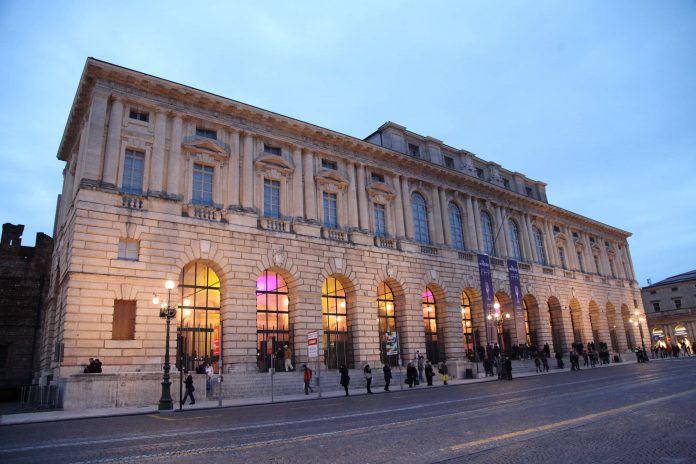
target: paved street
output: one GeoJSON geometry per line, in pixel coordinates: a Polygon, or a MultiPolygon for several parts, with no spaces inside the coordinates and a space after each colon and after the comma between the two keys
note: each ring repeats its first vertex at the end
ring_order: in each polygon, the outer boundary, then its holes
{"type": "Polygon", "coordinates": [[[409,463],[462,462],[529,463],[696,463],[696,357],[521,378],[514,380],[411,390],[310,401],[184,412],[0,426],[1,463],[62,463],[135,462],[175,463],[196,462],[297,463],[320,462],[353,463],[392,462],[409,463]]]}

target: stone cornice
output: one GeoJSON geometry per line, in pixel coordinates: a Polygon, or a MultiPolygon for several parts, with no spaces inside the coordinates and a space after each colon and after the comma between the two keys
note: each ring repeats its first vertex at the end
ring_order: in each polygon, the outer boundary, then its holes
{"type": "MultiPolygon", "coordinates": [[[[609,234],[623,238],[630,237],[630,233],[549,204],[494,185],[472,176],[347,135],[194,88],[88,57],[71,109],[58,153],[58,159],[68,161],[87,113],[95,86],[100,79],[110,84],[99,86],[100,91],[123,91],[125,97],[142,97],[143,93],[148,92],[159,97],[159,104],[165,110],[186,112],[216,124],[229,124],[237,126],[238,130],[260,133],[319,151],[330,151],[370,166],[375,158],[392,163],[395,167],[394,172],[415,179],[422,179],[425,174],[437,180],[438,185],[457,191],[473,191],[475,195],[506,207],[526,208],[528,213],[568,221],[571,226],[579,223],[594,230],[602,231],[599,235],[609,234]]],[[[449,147],[454,153],[463,151],[449,147]]]]}

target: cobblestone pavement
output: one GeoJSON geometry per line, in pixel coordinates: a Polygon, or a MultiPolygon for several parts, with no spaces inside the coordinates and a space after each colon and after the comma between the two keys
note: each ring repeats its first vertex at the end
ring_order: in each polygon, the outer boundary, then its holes
{"type": "Polygon", "coordinates": [[[423,388],[364,396],[336,398],[300,403],[289,403],[175,413],[5,426],[0,427],[0,461],[4,463],[91,463],[126,462],[182,463],[193,462],[220,463],[238,462],[253,463],[435,463],[439,462],[510,463],[696,463],[696,357],[675,360],[618,366],[611,369],[593,369],[505,381],[436,388],[423,388]]]}

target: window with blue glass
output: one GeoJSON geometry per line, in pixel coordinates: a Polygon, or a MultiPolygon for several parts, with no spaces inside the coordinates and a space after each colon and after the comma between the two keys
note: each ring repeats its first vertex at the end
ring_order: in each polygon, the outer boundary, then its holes
{"type": "Polygon", "coordinates": [[[212,167],[198,164],[194,164],[193,169],[192,199],[193,203],[204,205],[213,205],[213,178],[214,168],[212,167]]]}
{"type": "Polygon", "coordinates": [[[384,204],[374,203],[374,208],[375,234],[382,237],[386,236],[385,206],[384,204]]]}
{"type": "Polygon", "coordinates": [[[451,234],[452,243],[454,247],[460,249],[464,249],[464,242],[462,220],[461,216],[461,212],[458,206],[454,203],[450,203],[448,207],[450,224],[451,234]]]}
{"type": "Polygon", "coordinates": [[[481,223],[483,242],[484,248],[484,252],[492,256],[495,256],[494,242],[493,225],[491,217],[487,212],[483,211],[481,213],[481,223]]]}
{"type": "Polygon", "coordinates": [[[142,194],[143,175],[144,167],[144,153],[142,152],[131,150],[126,150],[125,154],[123,180],[121,190],[126,193],[134,194],[138,195],[142,194]]]}
{"type": "Polygon", "coordinates": [[[430,243],[428,225],[428,219],[426,203],[424,198],[418,193],[414,192],[411,197],[412,212],[415,236],[416,241],[422,243],[430,243]]]}
{"type": "Polygon", "coordinates": [[[267,217],[280,218],[280,182],[275,180],[264,179],[264,215],[267,217]]]}
{"type": "Polygon", "coordinates": [[[332,193],[323,192],[323,199],[324,221],[324,226],[334,228],[338,227],[337,216],[337,195],[332,193]]]}

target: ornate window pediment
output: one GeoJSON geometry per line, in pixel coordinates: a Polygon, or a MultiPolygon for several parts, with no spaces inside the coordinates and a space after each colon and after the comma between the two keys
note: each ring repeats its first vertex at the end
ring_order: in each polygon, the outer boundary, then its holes
{"type": "Polygon", "coordinates": [[[228,157],[230,153],[229,145],[222,142],[221,141],[195,135],[185,137],[182,144],[183,148],[192,151],[206,153],[218,157],[228,157]]]}
{"type": "Polygon", "coordinates": [[[277,172],[283,175],[288,175],[294,172],[295,168],[286,160],[276,155],[261,155],[255,162],[256,169],[262,172],[277,172]]]}
{"type": "Polygon", "coordinates": [[[396,195],[396,194],[393,188],[387,184],[383,182],[373,182],[368,185],[366,189],[370,197],[376,200],[381,199],[384,201],[391,201],[396,195]]]}
{"type": "Polygon", "coordinates": [[[343,189],[348,188],[349,182],[346,178],[336,171],[332,170],[328,170],[324,169],[315,176],[315,180],[319,186],[334,186],[339,189],[343,189]]]}

